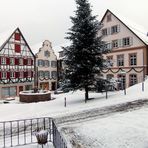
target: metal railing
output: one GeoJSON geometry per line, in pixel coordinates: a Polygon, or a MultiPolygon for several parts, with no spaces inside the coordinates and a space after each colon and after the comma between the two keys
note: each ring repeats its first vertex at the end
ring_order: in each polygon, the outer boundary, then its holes
{"type": "Polygon", "coordinates": [[[0,148],[3,147],[3,148],[10,147],[25,145],[35,143],[37,143],[37,138],[36,140],[35,132],[41,129],[47,130],[49,134],[48,139],[49,142],[52,142],[53,140],[53,131],[52,118],[46,117],[42,118],[36,118],[30,119],[16,120],[12,121],[0,122],[0,148]]]}
{"type": "Polygon", "coordinates": [[[52,124],[53,128],[53,144],[55,147],[56,148],[68,148],[66,142],[60,132],[59,132],[57,127],[54,121],[53,122],[52,124]]]}

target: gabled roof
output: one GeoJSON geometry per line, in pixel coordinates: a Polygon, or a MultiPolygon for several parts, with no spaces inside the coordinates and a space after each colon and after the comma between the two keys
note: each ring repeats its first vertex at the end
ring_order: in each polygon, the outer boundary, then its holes
{"type": "Polygon", "coordinates": [[[20,32],[21,35],[27,46],[34,57],[35,57],[35,56],[32,51],[30,47],[24,37],[22,33],[18,27],[17,28],[13,29],[15,28],[12,28],[6,31],[7,32],[0,33],[0,52],[7,43],[16,31],[20,32]]]}
{"type": "Polygon", "coordinates": [[[112,14],[113,16],[114,14],[114,18],[115,17],[126,27],[138,38],[146,45],[148,45],[148,35],[147,37],[148,31],[145,30],[147,29],[145,29],[141,26],[129,20],[122,16],[116,15],[108,9],[107,10],[101,20],[101,22],[103,21],[108,12],[112,14]]]}

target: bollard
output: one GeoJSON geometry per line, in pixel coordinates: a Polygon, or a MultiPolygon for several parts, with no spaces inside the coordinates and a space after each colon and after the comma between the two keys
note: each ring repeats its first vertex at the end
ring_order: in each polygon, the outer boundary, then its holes
{"type": "Polygon", "coordinates": [[[67,104],[66,103],[66,96],[64,99],[64,106],[65,108],[67,104]]]}

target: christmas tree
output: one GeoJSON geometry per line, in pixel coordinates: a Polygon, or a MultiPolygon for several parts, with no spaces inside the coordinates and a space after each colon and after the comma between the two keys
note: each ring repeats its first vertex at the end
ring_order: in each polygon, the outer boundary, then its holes
{"type": "Polygon", "coordinates": [[[66,39],[70,40],[70,46],[64,47],[63,47],[65,55],[64,61],[66,65],[65,74],[65,79],[68,80],[68,87],[74,90],[85,88],[85,103],[89,98],[88,94],[89,90],[89,86],[92,86],[96,81],[96,76],[99,76],[104,66],[103,62],[103,58],[102,54],[107,52],[104,47],[106,46],[102,40],[102,36],[99,36],[98,33],[102,26],[98,21],[97,22],[96,16],[92,16],[92,12],[90,4],[87,0],[76,0],[77,8],[75,12],[75,16],[71,18],[73,24],[68,33],[66,39]]]}

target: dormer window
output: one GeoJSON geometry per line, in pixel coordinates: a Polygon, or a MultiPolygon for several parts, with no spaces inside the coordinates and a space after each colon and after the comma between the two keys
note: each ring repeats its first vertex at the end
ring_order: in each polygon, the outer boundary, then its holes
{"type": "Polygon", "coordinates": [[[107,17],[107,22],[111,21],[111,14],[108,14],[107,17]]]}

